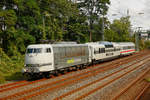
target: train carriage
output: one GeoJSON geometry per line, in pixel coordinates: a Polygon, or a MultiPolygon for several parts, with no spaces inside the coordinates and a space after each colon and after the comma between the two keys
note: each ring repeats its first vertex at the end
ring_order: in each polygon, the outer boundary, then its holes
{"type": "Polygon", "coordinates": [[[104,61],[105,59],[108,60],[113,59],[118,57],[119,55],[120,57],[120,45],[116,44],[118,43],[106,42],[100,42],[101,45],[102,43],[105,47],[105,50],[104,55],[105,53],[105,57],[104,61]]]}
{"type": "Polygon", "coordinates": [[[134,53],[135,51],[135,44],[131,42],[122,42],[118,43],[121,47],[120,55],[123,56],[130,55],[134,53]]]}
{"type": "Polygon", "coordinates": [[[92,61],[98,61],[96,62],[103,61],[113,59],[118,57],[119,55],[120,57],[120,45],[116,44],[117,43],[105,42],[94,42],[90,43],[85,43],[88,44],[88,45],[90,49],[89,51],[91,55],[89,57],[91,56],[92,61]]]}
{"type": "Polygon", "coordinates": [[[78,44],[74,45],[52,45],[53,49],[54,61],[54,68],[56,69],[60,69],[65,68],[71,66],[79,65],[82,64],[86,64],[88,63],[89,55],[88,46],[84,44],[78,44]]]}

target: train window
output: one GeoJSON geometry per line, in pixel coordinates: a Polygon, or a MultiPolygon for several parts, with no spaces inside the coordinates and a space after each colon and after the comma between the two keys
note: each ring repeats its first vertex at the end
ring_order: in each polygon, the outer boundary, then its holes
{"type": "Polygon", "coordinates": [[[105,48],[112,48],[114,46],[111,44],[107,44],[106,43],[105,48]]]}
{"type": "Polygon", "coordinates": [[[51,53],[51,49],[50,48],[46,48],[46,53],[51,53]]]}
{"type": "Polygon", "coordinates": [[[27,53],[33,53],[33,48],[28,48],[27,51],[27,53]]]}
{"type": "Polygon", "coordinates": [[[105,48],[99,48],[99,53],[105,53],[105,48]]]}
{"type": "Polygon", "coordinates": [[[126,46],[128,47],[123,47],[124,50],[126,50],[130,47],[126,46]]]}
{"type": "Polygon", "coordinates": [[[33,54],[34,53],[41,53],[42,49],[43,48],[34,48],[33,54]]]}
{"type": "Polygon", "coordinates": [[[29,48],[28,50],[27,48],[27,53],[41,53],[42,49],[43,48],[29,48]]]}

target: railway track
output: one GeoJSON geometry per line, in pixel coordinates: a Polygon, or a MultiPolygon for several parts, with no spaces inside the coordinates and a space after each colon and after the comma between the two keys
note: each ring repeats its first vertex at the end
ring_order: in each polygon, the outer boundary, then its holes
{"type": "Polygon", "coordinates": [[[136,100],[148,100],[150,98],[149,91],[150,84],[148,82],[142,89],[140,93],[139,93],[135,99],[136,100]]]}
{"type": "Polygon", "coordinates": [[[14,89],[28,85],[32,84],[46,80],[47,79],[40,79],[42,80],[31,81],[33,82],[25,81],[20,81],[13,83],[8,84],[4,86],[2,86],[1,90],[0,88],[0,93],[3,92],[9,91],[13,89],[14,89]],[[11,87],[6,87],[8,86],[13,86],[11,87]]]}
{"type": "Polygon", "coordinates": [[[129,69],[128,68],[132,66],[131,65],[126,67],[109,75],[102,78],[100,78],[83,86],[78,88],[74,90],[64,94],[59,97],[58,97],[53,100],[61,100],[63,98],[65,100],[69,100],[69,99],[77,97],[75,100],[79,100],[84,98],[89,95],[101,89],[102,88],[103,88],[108,85],[122,77],[130,72],[131,72],[139,68],[142,64],[139,65],[128,71],[124,71],[126,72],[118,76],[117,76],[117,72],[118,73],[125,70],[125,69],[129,69]],[[109,77],[110,77],[113,76],[108,82],[104,82],[103,84],[99,81],[102,81],[109,77]],[[116,78],[112,78],[115,77],[116,74],[117,77],[116,78]],[[88,87],[89,89],[87,89],[88,87]],[[88,92],[86,91],[88,90],[88,92]],[[99,85],[100,84],[102,85],[99,85]],[[96,87],[98,88],[95,88],[96,87]],[[95,89],[92,89],[93,88],[95,89]]]}
{"type": "Polygon", "coordinates": [[[17,84],[27,83],[27,81],[25,80],[21,81],[15,82],[5,84],[5,85],[0,86],[1,91],[3,88],[7,88],[11,86],[15,86],[17,84]]]}
{"type": "MultiPolygon", "coordinates": [[[[90,70],[86,72],[77,74],[76,76],[71,76],[54,82],[51,82],[47,84],[34,88],[20,92],[16,93],[12,95],[11,95],[1,98],[0,99],[15,99],[13,98],[21,99],[27,99],[32,97],[35,96],[42,94],[51,90],[52,91],[58,88],[61,88],[62,86],[66,86],[67,84],[74,83],[77,81],[79,81],[79,79],[81,80],[82,79],[89,78],[87,77],[92,76],[104,71],[114,68],[120,65],[122,65],[128,62],[132,59],[133,60],[137,59],[137,57],[144,56],[143,54],[139,54],[139,55],[134,56],[128,59],[123,59],[125,60],[127,60],[121,63],[122,64],[118,63],[119,62],[122,60],[117,60],[119,61],[117,62],[111,62],[114,63],[110,66],[111,65],[102,67],[94,66],[96,67],[90,67],[90,70]],[[75,80],[74,81],[75,77],[79,77],[79,76],[81,77],[77,79],[75,80]],[[28,93],[33,93],[28,95],[27,95],[28,93]],[[50,85],[54,85],[54,86],[53,86],[50,85]],[[48,86],[52,86],[51,87],[50,87],[48,86]],[[53,84],[57,84],[55,85],[53,84]],[[21,98],[20,97],[21,95],[21,98]]],[[[32,82],[27,83],[29,82],[26,83],[25,81],[25,84],[31,84],[36,83],[36,81],[34,81],[32,82]]],[[[39,82],[44,80],[46,79],[42,79],[42,80],[37,80],[37,82],[40,81],[39,82]]],[[[24,86],[26,85],[21,85],[24,86]]],[[[145,54],[147,54],[146,52],[145,54]]],[[[20,84],[19,86],[21,86],[20,84]]]]}
{"type": "Polygon", "coordinates": [[[129,99],[134,100],[140,100],[140,99],[144,92],[148,89],[150,85],[145,79],[145,77],[150,77],[150,72],[148,69],[147,73],[144,74],[137,78],[132,82],[126,86],[126,87],[121,90],[119,94],[115,96],[112,100],[125,100],[129,99]]]}

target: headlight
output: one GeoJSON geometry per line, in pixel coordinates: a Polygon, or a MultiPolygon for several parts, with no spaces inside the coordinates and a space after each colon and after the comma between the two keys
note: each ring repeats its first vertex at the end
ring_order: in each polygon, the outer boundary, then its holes
{"type": "Polygon", "coordinates": [[[26,72],[26,69],[24,67],[21,71],[22,73],[26,72]]]}

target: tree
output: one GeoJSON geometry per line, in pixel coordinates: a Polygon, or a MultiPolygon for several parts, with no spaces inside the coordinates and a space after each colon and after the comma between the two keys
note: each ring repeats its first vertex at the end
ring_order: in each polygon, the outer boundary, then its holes
{"type": "Polygon", "coordinates": [[[6,53],[11,56],[11,55],[15,55],[15,53],[19,51],[19,52],[24,53],[27,45],[33,43],[40,43],[41,38],[42,39],[47,39],[55,41],[71,40],[78,41],[82,40],[82,42],[86,41],[86,37],[88,37],[84,34],[88,32],[84,31],[86,28],[84,17],[81,17],[77,8],[76,4],[72,3],[71,1],[65,0],[39,0],[41,1],[33,0],[2,0],[0,3],[0,43],[2,39],[2,46],[1,46],[6,53]],[[77,37],[71,37],[71,36],[74,32],[76,36],[77,37]],[[70,37],[65,37],[68,36],[70,37]]]}
{"type": "Polygon", "coordinates": [[[107,41],[116,41],[120,42],[131,41],[132,39],[130,36],[130,32],[129,34],[131,26],[129,18],[130,18],[128,15],[127,17],[123,17],[119,19],[121,20],[114,20],[112,24],[110,24],[109,30],[108,28],[105,32],[105,36],[107,41]],[[110,38],[111,35],[112,38],[110,38]]]}
{"type": "Polygon", "coordinates": [[[25,51],[25,44],[27,41],[31,41],[34,39],[32,38],[26,38],[29,37],[33,37],[28,33],[29,34],[25,33],[28,32],[27,28],[30,28],[26,26],[26,27],[21,24],[25,21],[19,19],[21,19],[24,18],[19,16],[22,16],[22,13],[20,12],[24,7],[20,5],[24,1],[16,2],[18,0],[11,0],[13,1],[5,0],[1,2],[0,5],[1,8],[0,11],[1,24],[0,37],[2,40],[2,47],[5,52],[10,56],[16,55],[18,51],[23,52],[25,51]]]}
{"type": "Polygon", "coordinates": [[[83,13],[87,16],[89,24],[90,30],[89,29],[90,33],[90,41],[92,41],[92,36],[93,24],[97,21],[98,21],[101,16],[102,16],[103,18],[104,14],[105,16],[108,10],[108,4],[110,4],[110,1],[108,0],[78,0],[79,2],[79,7],[82,13],[83,13]]]}
{"type": "Polygon", "coordinates": [[[98,23],[94,23],[93,26],[93,32],[92,30],[93,35],[92,38],[93,36],[93,41],[101,41],[102,40],[103,28],[103,22],[102,22],[103,20],[105,24],[104,25],[104,30],[107,29],[110,23],[106,17],[102,18],[101,17],[98,21],[98,23]]]}
{"type": "Polygon", "coordinates": [[[71,2],[67,0],[41,0],[40,3],[41,13],[43,14],[45,12],[50,16],[46,17],[45,18],[45,30],[47,34],[47,38],[52,40],[59,41],[63,40],[64,39],[63,36],[67,33],[66,30],[67,24],[70,18],[71,17],[78,14],[78,11],[75,5],[71,2]]]}
{"type": "Polygon", "coordinates": [[[79,14],[79,15],[74,16],[70,17],[68,22],[66,26],[66,34],[64,36],[64,40],[67,41],[77,41],[79,43],[83,43],[88,41],[89,40],[88,36],[87,32],[88,34],[88,25],[84,22],[86,21],[86,17],[82,15],[79,14]]]}

